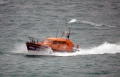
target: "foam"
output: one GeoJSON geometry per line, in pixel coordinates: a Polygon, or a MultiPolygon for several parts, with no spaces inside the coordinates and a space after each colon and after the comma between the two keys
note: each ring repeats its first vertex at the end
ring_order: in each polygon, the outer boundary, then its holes
{"type": "Polygon", "coordinates": [[[112,26],[104,24],[99,24],[92,22],[86,21],[82,21],[80,20],[79,22],[91,25],[96,27],[100,27],[104,26],[109,27],[115,27],[117,26],[112,26]]]}
{"type": "Polygon", "coordinates": [[[16,43],[15,48],[16,49],[12,50],[12,53],[21,53],[29,55],[44,55],[59,56],[71,56],[86,55],[90,55],[95,54],[93,55],[98,54],[113,54],[120,53],[120,45],[118,44],[113,44],[105,42],[106,43],[104,43],[101,45],[87,49],[88,48],[84,49],[80,48],[78,51],[70,53],[66,52],[56,52],[52,53],[54,52],[50,49],[49,48],[46,52],[45,50],[45,53],[28,53],[27,49],[25,45],[26,44],[19,44],[17,45],[16,43]]]}
{"type": "Polygon", "coordinates": [[[84,21],[75,19],[71,19],[68,23],[72,24],[73,23],[82,23],[91,25],[97,27],[102,27],[103,26],[115,28],[117,26],[112,26],[104,24],[99,24],[92,22],[88,21],[84,21]]]}
{"type": "Polygon", "coordinates": [[[70,23],[75,23],[79,21],[77,19],[73,19],[68,22],[69,23],[72,24],[70,23]]]}
{"type": "Polygon", "coordinates": [[[99,46],[88,49],[81,49],[83,48],[79,49],[79,51],[71,53],[63,52],[65,53],[59,53],[61,52],[57,53],[53,53],[52,55],[59,56],[72,56],[85,55],[99,54],[113,54],[120,53],[120,45],[115,44],[111,44],[106,42],[105,43],[99,46]]]}

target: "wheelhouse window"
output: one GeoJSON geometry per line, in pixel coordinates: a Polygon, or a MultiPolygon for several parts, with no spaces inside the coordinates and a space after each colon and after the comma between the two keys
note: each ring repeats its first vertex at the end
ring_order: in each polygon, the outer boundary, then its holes
{"type": "Polygon", "coordinates": [[[67,43],[63,41],[62,44],[66,44],[67,43]]]}
{"type": "Polygon", "coordinates": [[[53,44],[57,44],[57,41],[53,41],[53,44]]]}
{"type": "Polygon", "coordinates": [[[66,42],[64,41],[53,41],[53,44],[66,44],[66,42]]]}
{"type": "Polygon", "coordinates": [[[58,44],[61,44],[61,41],[58,41],[58,44]]]}

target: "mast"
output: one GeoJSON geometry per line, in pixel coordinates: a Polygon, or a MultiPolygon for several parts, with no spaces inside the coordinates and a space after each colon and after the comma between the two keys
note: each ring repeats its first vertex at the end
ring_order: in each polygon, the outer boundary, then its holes
{"type": "Polygon", "coordinates": [[[57,29],[56,37],[57,39],[58,30],[58,26],[57,29]]]}
{"type": "Polygon", "coordinates": [[[70,28],[71,30],[70,26],[68,29],[69,29],[68,32],[67,37],[69,40],[70,34],[70,28]]]}
{"type": "Polygon", "coordinates": [[[56,37],[57,39],[58,31],[58,24],[59,20],[57,20],[57,28],[56,37]]]}
{"type": "Polygon", "coordinates": [[[64,31],[61,37],[64,35],[67,36],[65,37],[69,39],[70,35],[70,30],[71,28],[69,26],[68,31],[64,31]]]}

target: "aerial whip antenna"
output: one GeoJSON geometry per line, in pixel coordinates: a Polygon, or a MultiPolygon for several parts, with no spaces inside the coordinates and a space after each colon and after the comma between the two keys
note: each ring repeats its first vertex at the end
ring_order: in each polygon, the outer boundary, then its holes
{"type": "Polygon", "coordinates": [[[58,24],[59,20],[57,20],[57,28],[56,37],[57,39],[58,31],[58,24]]]}

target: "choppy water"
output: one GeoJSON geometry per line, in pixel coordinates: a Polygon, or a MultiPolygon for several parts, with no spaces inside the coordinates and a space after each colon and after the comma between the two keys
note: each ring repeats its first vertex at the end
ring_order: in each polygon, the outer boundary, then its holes
{"type": "Polygon", "coordinates": [[[120,17],[120,1],[118,0],[63,0],[0,0],[0,77],[56,77],[119,77],[120,65],[120,21],[119,23],[120,17]],[[25,42],[29,39],[27,38],[31,36],[39,39],[42,40],[47,36],[56,36],[56,30],[57,26],[59,28],[59,32],[58,36],[61,36],[62,32],[68,28],[66,27],[71,27],[71,34],[70,38],[75,44],[79,44],[80,48],[78,52],[70,53],[55,53],[49,54],[42,56],[30,56],[26,55],[27,51],[26,47],[25,46],[25,42]]]}

